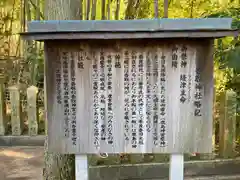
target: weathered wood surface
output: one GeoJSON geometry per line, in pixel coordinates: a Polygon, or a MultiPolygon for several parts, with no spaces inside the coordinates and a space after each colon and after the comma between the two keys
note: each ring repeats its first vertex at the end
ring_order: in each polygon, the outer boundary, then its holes
{"type": "Polygon", "coordinates": [[[113,41],[108,45],[104,43],[96,46],[94,42],[85,43],[76,43],[71,46],[62,46],[55,44],[47,43],[48,64],[47,77],[49,150],[64,153],[96,153],[100,152],[117,153],[121,152],[134,153],[158,153],[191,152],[208,153],[212,152],[212,117],[213,95],[213,61],[210,54],[211,43],[204,41],[197,45],[195,41],[182,41],[177,42],[163,41],[156,44],[157,40],[147,44],[140,41],[134,42],[118,42],[116,45],[113,41]]]}

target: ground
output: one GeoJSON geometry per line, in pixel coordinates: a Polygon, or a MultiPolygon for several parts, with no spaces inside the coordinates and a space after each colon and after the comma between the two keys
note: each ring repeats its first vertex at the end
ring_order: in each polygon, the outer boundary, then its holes
{"type": "Polygon", "coordinates": [[[22,148],[20,147],[10,147],[8,148],[0,148],[0,180],[42,180],[43,155],[43,147],[26,147],[22,148]]]}
{"type": "MultiPolygon", "coordinates": [[[[43,159],[44,161],[43,154],[43,147],[9,147],[7,148],[0,148],[0,180],[43,180],[42,175],[43,159]]],[[[192,177],[184,178],[187,180],[240,180],[239,167],[239,160],[234,160],[229,166],[230,169],[226,168],[226,164],[221,166],[222,165],[217,165],[213,163],[213,167],[209,165],[202,167],[198,164],[191,167],[184,173],[193,174],[195,170],[197,175],[202,171],[208,171],[208,167],[210,171],[215,171],[216,175],[212,176],[207,176],[206,173],[203,177],[196,175],[192,177]],[[226,171],[224,175],[220,175],[218,171],[226,171]],[[224,168],[225,170],[221,169],[224,168]]],[[[102,168],[102,172],[110,175],[110,177],[112,173],[108,171],[110,170],[105,171],[102,168]]],[[[109,180],[106,175],[101,179],[109,180]]],[[[96,175],[96,169],[92,169],[92,174],[94,171],[96,175]]],[[[159,180],[166,180],[169,178],[158,179],[159,180]]],[[[162,172],[164,171],[164,165],[162,170],[158,169],[162,172]]],[[[99,180],[99,175],[98,178],[92,178],[99,180]]],[[[155,179],[148,179],[149,180],[157,180],[155,179]]],[[[110,171],[114,171],[114,167],[113,169],[110,171]]],[[[132,180],[130,177],[129,180],[132,180]]],[[[137,180],[136,177],[134,180],[137,180]]],[[[110,178],[111,180],[114,178],[110,178]]],[[[151,169],[154,170],[154,168],[151,169]]]]}

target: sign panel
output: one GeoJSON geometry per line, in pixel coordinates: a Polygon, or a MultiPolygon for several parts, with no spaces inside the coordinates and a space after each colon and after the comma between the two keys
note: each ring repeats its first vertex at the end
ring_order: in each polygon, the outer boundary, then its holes
{"type": "Polygon", "coordinates": [[[207,153],[212,152],[212,115],[213,93],[213,64],[209,50],[209,43],[202,45],[187,41],[182,42],[145,45],[120,43],[112,46],[103,44],[97,47],[90,43],[77,43],[69,47],[48,43],[46,47],[47,57],[47,73],[48,127],[49,151],[64,153],[97,153],[101,152],[114,153],[155,153],[194,152],[207,153]]]}

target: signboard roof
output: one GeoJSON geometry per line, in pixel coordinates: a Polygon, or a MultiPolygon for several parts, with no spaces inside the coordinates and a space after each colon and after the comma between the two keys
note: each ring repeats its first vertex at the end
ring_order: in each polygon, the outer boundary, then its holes
{"type": "Polygon", "coordinates": [[[227,36],[237,34],[237,31],[232,29],[232,18],[199,18],[195,19],[191,18],[177,19],[164,19],[153,19],[149,20],[145,19],[139,20],[61,20],[39,21],[32,21],[28,23],[28,32],[21,34],[27,39],[39,40],[56,39],[125,39],[148,38],[171,38],[192,37],[190,38],[208,37],[210,38],[227,36]]]}

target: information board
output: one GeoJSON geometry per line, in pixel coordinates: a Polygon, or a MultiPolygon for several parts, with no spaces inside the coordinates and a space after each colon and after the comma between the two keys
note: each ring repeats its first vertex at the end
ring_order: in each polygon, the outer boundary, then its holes
{"type": "Polygon", "coordinates": [[[83,42],[62,45],[46,43],[47,65],[47,107],[49,151],[64,153],[97,153],[101,152],[114,153],[156,153],[193,152],[208,153],[212,152],[212,117],[213,95],[213,62],[208,42],[204,44],[188,41],[154,43],[142,45],[138,43],[120,43],[101,44],[97,46],[93,43],[83,42]]]}

